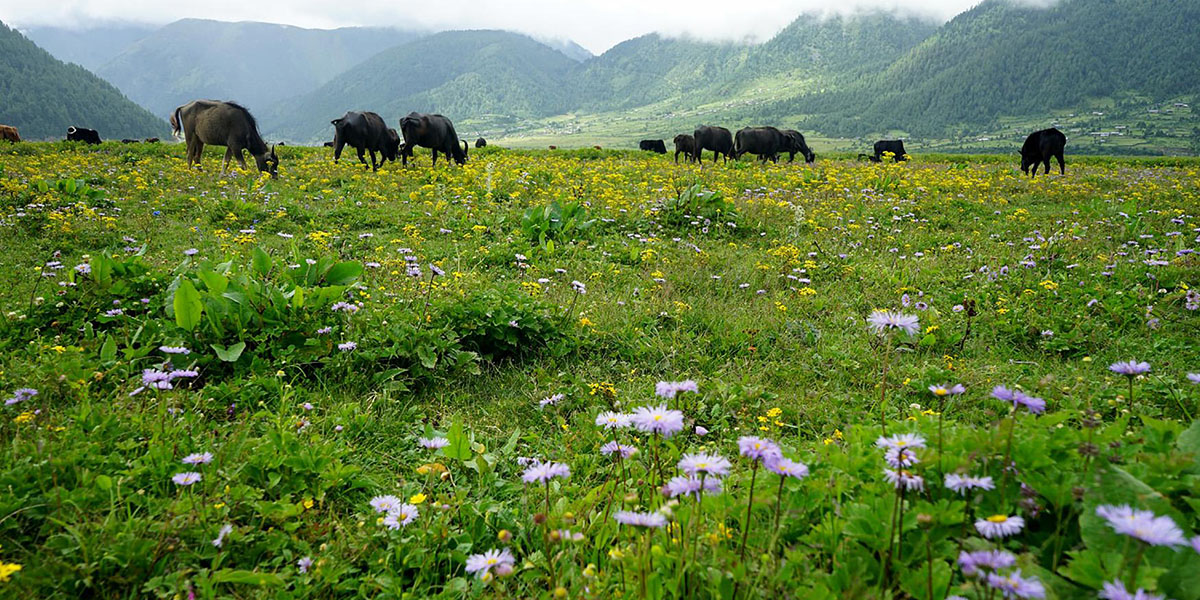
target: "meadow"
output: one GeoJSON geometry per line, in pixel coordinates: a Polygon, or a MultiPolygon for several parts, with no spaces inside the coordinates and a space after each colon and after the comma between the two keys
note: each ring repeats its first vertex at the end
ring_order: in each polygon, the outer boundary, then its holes
{"type": "Polygon", "coordinates": [[[1023,178],[1011,156],[920,156],[899,165],[821,156],[815,165],[738,163],[696,166],[636,152],[472,150],[466,166],[388,165],[375,174],[324,149],[280,147],[280,179],[218,171],[220,154],[209,152],[202,172],[188,170],[181,145],[0,144],[0,459],[0,597],[11,598],[968,598],[1200,598],[1200,292],[1200,160],[1068,157],[1067,176],[1023,178]]]}

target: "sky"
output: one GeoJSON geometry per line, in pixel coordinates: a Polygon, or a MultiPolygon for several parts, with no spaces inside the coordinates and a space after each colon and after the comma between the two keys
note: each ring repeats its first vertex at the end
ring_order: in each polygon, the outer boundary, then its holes
{"type": "MultiPolygon", "coordinates": [[[[570,39],[597,54],[622,41],[654,31],[672,36],[687,35],[705,40],[764,41],[804,12],[847,12],[876,9],[896,10],[945,21],[976,4],[981,0],[697,0],[435,0],[362,0],[346,3],[323,0],[203,0],[192,2],[153,0],[53,0],[44,3],[27,0],[0,0],[0,21],[19,28],[37,26],[86,27],[97,22],[122,21],[162,24],[186,17],[234,21],[262,21],[314,28],[353,26],[381,26],[433,30],[462,29],[506,29],[549,39],[570,39]]],[[[1020,0],[1039,4],[1048,0],[1020,0]]]]}

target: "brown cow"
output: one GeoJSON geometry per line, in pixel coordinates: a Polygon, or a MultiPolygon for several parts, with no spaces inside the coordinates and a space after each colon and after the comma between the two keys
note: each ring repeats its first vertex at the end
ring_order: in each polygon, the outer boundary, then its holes
{"type": "Polygon", "coordinates": [[[557,150],[557,146],[555,145],[550,145],[549,148],[551,150],[557,150]]]}
{"type": "Polygon", "coordinates": [[[222,167],[222,174],[232,159],[236,159],[244,169],[246,165],[242,150],[249,150],[255,160],[259,171],[268,173],[272,178],[276,178],[279,162],[273,147],[268,147],[259,134],[255,120],[245,108],[235,103],[206,100],[196,100],[175,109],[170,118],[173,134],[177,137],[182,132],[186,141],[188,165],[200,164],[204,145],[226,146],[226,153],[222,167]]]}
{"type": "Polygon", "coordinates": [[[600,150],[603,148],[599,145],[595,145],[592,147],[596,150],[600,150]]]}
{"type": "Polygon", "coordinates": [[[4,125],[0,125],[0,141],[8,141],[16,143],[21,141],[17,128],[12,126],[4,125]]]}

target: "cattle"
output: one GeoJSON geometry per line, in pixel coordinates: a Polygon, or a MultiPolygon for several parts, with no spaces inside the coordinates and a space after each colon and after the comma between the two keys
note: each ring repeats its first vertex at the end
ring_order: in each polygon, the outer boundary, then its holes
{"type": "Polygon", "coordinates": [[[7,141],[17,143],[21,141],[18,130],[16,127],[5,125],[0,125],[0,141],[7,141]]]}
{"type": "Polygon", "coordinates": [[[701,126],[696,128],[693,135],[695,144],[693,156],[697,162],[701,162],[703,150],[714,150],[714,164],[719,156],[724,155],[725,162],[731,157],[734,147],[733,136],[729,130],[723,127],[701,126]]]}
{"type": "Polygon", "coordinates": [[[666,154],[666,149],[664,141],[660,139],[652,140],[647,140],[641,140],[639,143],[639,149],[643,151],[648,151],[661,154],[666,154]]]}
{"type": "Polygon", "coordinates": [[[876,160],[871,162],[880,162],[884,159],[884,154],[890,152],[894,162],[899,162],[907,160],[907,154],[902,140],[879,140],[874,145],[874,155],[876,160]]]}
{"type": "Polygon", "coordinates": [[[551,145],[547,148],[549,148],[549,150],[557,150],[557,146],[555,145],[551,145]]]}
{"type": "Polygon", "coordinates": [[[1051,158],[1055,158],[1060,166],[1060,174],[1065,175],[1065,167],[1064,152],[1067,139],[1063,133],[1055,128],[1051,128],[1034,132],[1028,136],[1019,152],[1022,158],[1021,163],[1022,171],[1035,177],[1037,173],[1039,164],[1045,164],[1045,174],[1049,175],[1051,158]],[[1028,171],[1030,166],[1033,166],[1032,172],[1028,171]]]}
{"type": "Polygon", "coordinates": [[[438,151],[442,152],[459,164],[465,164],[467,157],[466,143],[459,147],[457,134],[451,121],[440,114],[425,114],[413,112],[400,120],[400,131],[403,136],[404,148],[401,153],[403,164],[407,164],[408,158],[412,156],[414,148],[418,146],[430,148],[432,152],[432,164],[436,165],[438,151]]]}
{"type": "Polygon", "coordinates": [[[96,130],[73,126],[69,126],[67,132],[66,141],[78,141],[90,144],[101,144],[101,138],[96,130]]]}
{"type": "Polygon", "coordinates": [[[881,158],[875,156],[861,153],[857,155],[857,160],[864,160],[872,162],[877,163],[881,162],[881,158]]]}
{"type": "Polygon", "coordinates": [[[242,167],[246,167],[242,150],[248,150],[254,158],[259,171],[268,173],[273,178],[277,178],[279,161],[273,147],[268,148],[259,133],[255,119],[247,109],[236,103],[210,100],[196,100],[187,104],[177,107],[170,117],[173,135],[177,137],[182,132],[186,142],[188,165],[196,164],[199,168],[205,144],[227,147],[222,167],[223,174],[231,159],[236,159],[242,167]]]}
{"type": "Polygon", "coordinates": [[[344,147],[348,145],[355,149],[360,162],[374,171],[378,170],[378,165],[385,161],[395,161],[399,151],[399,139],[394,130],[389,130],[385,122],[377,113],[366,111],[348,111],[341,117],[331,121],[335,128],[334,149],[334,163],[337,163],[344,147]],[[370,154],[371,162],[367,163],[364,156],[365,151],[370,154]],[[381,154],[380,160],[376,160],[376,152],[381,154]]]}
{"type": "Polygon", "coordinates": [[[757,155],[762,162],[768,160],[777,161],[779,153],[785,151],[791,147],[791,142],[777,127],[767,127],[749,127],[739,130],[735,136],[733,154],[735,160],[748,153],[757,155]]]}
{"type": "Polygon", "coordinates": [[[594,144],[593,149],[597,150],[601,150],[603,148],[599,145],[595,145],[594,144]]]}
{"type": "Polygon", "coordinates": [[[330,141],[327,141],[323,143],[323,147],[332,147],[334,146],[334,142],[330,141]]]}
{"type": "Polygon", "coordinates": [[[143,140],[146,143],[159,143],[160,139],[156,137],[151,137],[143,140]]]}
{"type": "Polygon", "coordinates": [[[140,140],[134,139],[132,139],[126,138],[121,140],[122,145],[123,144],[129,144],[136,143],[140,140]]]}
{"type": "Polygon", "coordinates": [[[799,132],[795,130],[783,130],[782,132],[786,139],[786,146],[785,151],[789,153],[789,162],[793,162],[796,154],[799,153],[805,158],[805,162],[809,164],[815,162],[815,154],[808,146],[803,135],[799,132]]]}
{"type": "Polygon", "coordinates": [[[475,146],[478,150],[478,148],[483,148],[487,146],[487,142],[483,137],[479,137],[475,142],[475,146]]]}
{"type": "Polygon", "coordinates": [[[675,163],[678,164],[679,155],[683,153],[687,161],[691,162],[697,159],[693,155],[695,151],[695,139],[693,135],[685,134],[679,134],[673,138],[675,149],[675,156],[674,154],[675,163]]]}

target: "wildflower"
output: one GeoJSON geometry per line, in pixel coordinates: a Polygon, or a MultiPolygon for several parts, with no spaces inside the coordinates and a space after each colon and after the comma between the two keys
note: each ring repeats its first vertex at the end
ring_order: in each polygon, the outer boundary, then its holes
{"type": "Polygon", "coordinates": [[[990,539],[1009,537],[1018,533],[1024,528],[1025,522],[1023,518],[1019,516],[1009,516],[1001,514],[996,514],[986,518],[976,520],[975,525],[976,530],[984,537],[990,539]]]}
{"type": "Polygon", "coordinates": [[[581,541],[585,538],[582,532],[573,532],[568,529],[560,529],[553,532],[553,533],[560,541],[572,541],[576,542],[581,541]]]}
{"type": "Polygon", "coordinates": [[[211,462],[213,458],[212,452],[204,452],[202,453],[192,453],[183,458],[181,462],[185,464],[207,464],[211,462]]]}
{"type": "Polygon", "coordinates": [[[703,426],[697,425],[694,430],[696,435],[702,437],[708,434],[709,430],[703,426]]]}
{"type": "Polygon", "coordinates": [[[917,458],[914,451],[909,448],[889,448],[885,453],[885,462],[893,468],[908,468],[920,462],[919,458],[917,458]]]}
{"type": "Polygon", "coordinates": [[[1149,372],[1151,368],[1150,364],[1146,362],[1136,362],[1132,361],[1117,362],[1110,365],[1109,370],[1115,373],[1131,377],[1149,372]]]}
{"type": "Polygon", "coordinates": [[[765,467],[770,471],[782,477],[792,477],[796,479],[802,479],[808,476],[809,472],[808,465],[785,458],[780,457],[766,462],[765,467]]]}
{"type": "Polygon", "coordinates": [[[340,311],[352,314],[357,312],[360,308],[358,305],[343,301],[335,302],[331,307],[331,311],[336,312],[340,311]]]}
{"type": "Polygon", "coordinates": [[[357,344],[352,341],[347,342],[338,344],[338,349],[344,352],[352,351],[357,348],[357,344]]]}
{"type": "Polygon", "coordinates": [[[1187,379],[1194,384],[1200,384],[1200,373],[1188,373],[1186,376],[1187,379]]]}
{"type": "Polygon", "coordinates": [[[1007,575],[1001,575],[994,573],[988,575],[987,582],[989,586],[1002,592],[1004,598],[1019,598],[1024,599],[1045,597],[1045,590],[1043,584],[1035,578],[1022,578],[1020,568],[1007,575]]]}
{"type": "Polygon", "coordinates": [[[781,457],[781,451],[777,444],[770,440],[752,436],[743,436],[738,439],[739,450],[742,456],[755,460],[768,462],[781,457]]]}
{"type": "Polygon", "coordinates": [[[919,317],[886,310],[875,310],[868,318],[868,324],[871,330],[880,335],[888,333],[894,329],[900,329],[910,336],[915,335],[919,330],[919,317]]]}
{"type": "Polygon", "coordinates": [[[515,562],[515,558],[508,548],[500,550],[491,549],[481,554],[475,554],[468,557],[466,561],[466,571],[469,573],[475,573],[477,578],[482,579],[493,569],[497,569],[502,566],[506,565],[511,568],[515,562]]]}
{"type": "Polygon", "coordinates": [[[666,518],[663,514],[656,512],[649,513],[629,511],[619,511],[614,514],[614,519],[620,524],[640,527],[653,528],[659,528],[666,525],[666,518]]]}
{"type": "Polygon", "coordinates": [[[1105,519],[1113,530],[1120,534],[1133,537],[1153,546],[1178,546],[1187,544],[1182,531],[1169,516],[1156,516],[1150,511],[1136,510],[1128,505],[1101,505],[1096,508],[1096,514],[1105,519]]]}
{"type": "Polygon", "coordinates": [[[698,386],[695,381],[691,380],[684,380],[686,381],[674,382],[661,381],[656,384],[656,395],[668,399],[674,398],[680,392],[685,391],[689,391],[694,393],[698,393],[698,386]]]}
{"type": "Polygon", "coordinates": [[[560,393],[561,394],[556,394],[543,399],[539,403],[542,408],[548,405],[554,406],[566,396],[560,393]]]}
{"type": "Polygon", "coordinates": [[[631,420],[630,415],[609,411],[598,414],[595,420],[595,424],[606,429],[620,429],[625,428],[631,425],[631,420]]]}
{"type": "Polygon", "coordinates": [[[422,504],[426,501],[427,497],[424,493],[417,493],[410,497],[409,503],[413,505],[418,505],[422,504]]]}
{"type": "Polygon", "coordinates": [[[601,454],[610,455],[618,452],[621,458],[628,458],[638,451],[636,448],[627,444],[620,444],[615,441],[611,441],[601,447],[600,450],[601,454]]]}
{"type": "Polygon", "coordinates": [[[586,286],[581,281],[573,280],[570,285],[577,293],[581,295],[586,294],[586,286]]]}
{"type": "Polygon", "coordinates": [[[687,475],[697,476],[702,474],[719,477],[727,475],[732,465],[728,460],[718,455],[712,454],[698,453],[700,454],[688,454],[683,456],[676,466],[687,475]]]}
{"type": "Polygon", "coordinates": [[[1011,390],[1003,386],[994,387],[991,396],[1002,401],[1013,402],[1013,407],[1024,406],[1033,414],[1039,414],[1045,412],[1046,404],[1044,400],[1036,397],[1030,396],[1019,390],[1011,390]]]}
{"type": "Polygon", "coordinates": [[[926,448],[926,440],[918,434],[907,433],[903,434],[897,434],[887,437],[880,436],[875,443],[877,448],[891,449],[906,448],[921,449],[926,448]]]}
{"type": "Polygon", "coordinates": [[[1199,535],[1192,538],[1190,542],[1194,550],[1198,553],[1200,553],[1200,535],[1199,535]]]}
{"type": "Polygon", "coordinates": [[[673,498],[684,495],[694,496],[698,499],[702,493],[716,494],[721,492],[722,486],[721,479],[714,477],[699,478],[692,475],[686,476],[677,476],[668,481],[664,488],[668,496],[673,498]]]}
{"type": "Polygon", "coordinates": [[[965,576],[972,577],[980,574],[981,570],[997,571],[1011,567],[1015,564],[1016,559],[1014,555],[1002,550],[990,550],[971,552],[963,551],[959,553],[958,563],[965,576]]]}
{"type": "Polygon", "coordinates": [[[990,490],[995,489],[994,483],[992,477],[988,476],[981,477],[951,473],[945,475],[945,487],[957,493],[965,495],[967,491],[976,490],[990,490]]]}
{"type": "Polygon", "coordinates": [[[383,495],[373,497],[369,504],[373,508],[378,512],[383,512],[390,513],[398,510],[403,503],[399,498],[393,495],[383,495]]]}
{"type": "Polygon", "coordinates": [[[417,507],[411,504],[404,503],[394,510],[388,512],[383,521],[383,525],[392,530],[396,530],[413,522],[419,515],[419,511],[417,507]]]}
{"type": "Polygon", "coordinates": [[[162,352],[168,354],[175,354],[186,355],[190,354],[190,350],[188,348],[181,346],[162,346],[158,349],[162,352]]]}
{"type": "Polygon", "coordinates": [[[31,388],[19,388],[13,392],[13,396],[9,398],[5,401],[5,405],[8,406],[29,400],[39,394],[38,390],[31,388]]]}
{"type": "Polygon", "coordinates": [[[298,560],[297,563],[298,571],[301,573],[307,573],[313,564],[313,560],[309,556],[305,556],[298,560]]]}
{"type": "Polygon", "coordinates": [[[908,491],[920,491],[924,489],[924,479],[920,476],[914,474],[906,470],[898,470],[884,469],[885,478],[898,489],[904,489],[908,491]]]}
{"type": "Polygon", "coordinates": [[[220,529],[217,537],[211,541],[213,546],[219,548],[223,546],[224,539],[228,534],[232,532],[233,528],[231,524],[225,524],[220,529]]]}
{"type": "Polygon", "coordinates": [[[1129,593],[1124,583],[1121,580],[1117,579],[1110,582],[1105,582],[1099,595],[1100,600],[1163,600],[1164,596],[1151,594],[1140,588],[1134,593],[1129,593]]]}
{"type": "Polygon", "coordinates": [[[429,264],[430,269],[434,276],[444,276],[445,274],[444,270],[443,270],[436,265],[432,263],[429,264]]]}
{"type": "Polygon", "coordinates": [[[196,472],[182,472],[176,474],[172,477],[172,481],[178,485],[183,486],[189,486],[202,480],[201,474],[196,472]]]}
{"type": "Polygon", "coordinates": [[[940,385],[932,385],[927,388],[935,395],[940,397],[950,395],[958,395],[965,392],[965,387],[961,384],[955,384],[951,386],[950,384],[944,384],[940,385]]]}
{"type": "Polygon", "coordinates": [[[332,332],[333,328],[328,326],[326,327],[320,328],[315,331],[319,335],[324,335],[328,334],[332,332]]]}
{"type": "Polygon", "coordinates": [[[638,407],[631,417],[631,423],[644,433],[661,435],[666,439],[683,429],[683,413],[676,410],[668,410],[664,404],[657,407],[638,407]]]}
{"type": "Polygon", "coordinates": [[[541,463],[537,462],[526,469],[522,476],[523,481],[527,483],[545,483],[554,478],[558,477],[565,478],[570,476],[570,469],[568,465],[560,463],[550,462],[541,463]]]}
{"type": "Polygon", "coordinates": [[[431,438],[426,438],[422,437],[418,439],[419,445],[426,449],[429,449],[433,450],[442,448],[448,446],[449,442],[447,438],[439,436],[436,436],[431,438]]]}

